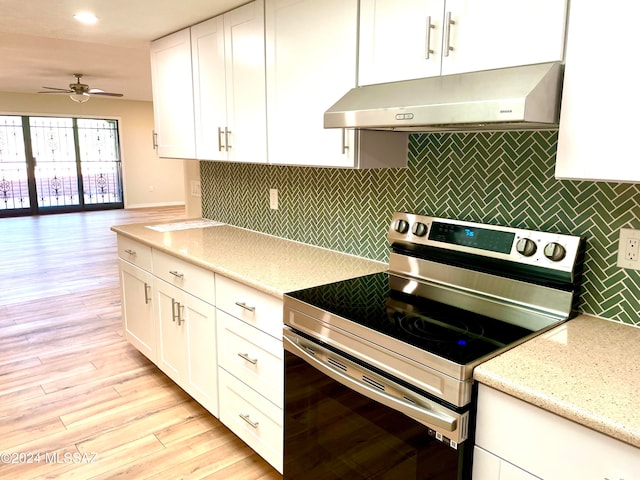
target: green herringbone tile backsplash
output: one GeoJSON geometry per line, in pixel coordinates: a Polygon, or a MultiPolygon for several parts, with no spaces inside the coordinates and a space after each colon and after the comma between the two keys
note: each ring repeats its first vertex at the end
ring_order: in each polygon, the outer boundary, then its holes
{"type": "Polygon", "coordinates": [[[615,266],[619,228],[640,228],[640,186],[633,184],[567,181],[559,181],[553,178],[557,136],[555,131],[529,132],[513,132],[414,134],[410,136],[409,168],[359,171],[337,169],[201,162],[203,216],[246,228],[386,262],[389,252],[386,235],[391,215],[395,210],[587,236],[587,249],[580,308],[584,312],[631,324],[640,325],[640,273],[615,266]],[[269,188],[279,189],[279,210],[269,210],[269,188]]]}

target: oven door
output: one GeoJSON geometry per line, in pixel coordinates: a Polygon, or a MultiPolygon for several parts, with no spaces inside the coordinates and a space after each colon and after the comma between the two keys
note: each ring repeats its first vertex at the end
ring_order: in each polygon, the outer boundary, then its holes
{"type": "Polygon", "coordinates": [[[417,479],[460,480],[469,478],[472,447],[467,441],[457,442],[446,436],[446,432],[466,431],[470,413],[453,411],[381,375],[364,364],[285,326],[283,338],[285,351],[284,480],[307,478],[327,480],[417,479]]]}

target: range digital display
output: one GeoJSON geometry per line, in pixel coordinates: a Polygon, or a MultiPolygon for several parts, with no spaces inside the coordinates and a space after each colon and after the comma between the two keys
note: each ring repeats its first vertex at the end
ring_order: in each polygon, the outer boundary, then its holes
{"type": "Polygon", "coordinates": [[[492,230],[464,225],[451,224],[440,222],[433,222],[430,231],[428,239],[451,244],[470,247],[484,250],[508,254],[512,251],[511,250],[515,236],[515,233],[496,230],[492,230]]]}

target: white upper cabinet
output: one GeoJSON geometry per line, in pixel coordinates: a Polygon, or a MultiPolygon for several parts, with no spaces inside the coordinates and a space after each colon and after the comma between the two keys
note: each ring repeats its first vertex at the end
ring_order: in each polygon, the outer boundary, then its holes
{"type": "Polygon", "coordinates": [[[324,112],[348,91],[356,86],[356,70],[358,7],[358,0],[266,0],[265,22],[266,27],[268,149],[269,163],[280,164],[360,168],[401,167],[407,164],[407,136],[402,134],[373,135],[348,129],[324,129],[324,112]]]}
{"type": "Polygon", "coordinates": [[[269,162],[279,164],[305,164],[323,166],[350,166],[353,141],[342,129],[324,129],[323,116],[325,110],[356,85],[357,17],[358,1],[353,0],[266,0],[266,13],[267,97],[269,162]]]}
{"type": "Polygon", "coordinates": [[[359,84],[362,85],[498,68],[563,60],[567,0],[361,0],[359,84]]]}
{"type": "Polygon", "coordinates": [[[150,52],[155,130],[154,135],[154,144],[160,157],[177,158],[196,158],[196,151],[194,129],[194,113],[193,92],[191,68],[191,51],[190,30],[186,29],[152,42],[150,52]]]}
{"type": "Polygon", "coordinates": [[[636,25],[640,7],[637,3],[617,0],[607,4],[607,11],[619,12],[611,22],[604,21],[595,8],[587,2],[571,2],[568,31],[565,71],[555,176],[562,179],[599,180],[603,181],[640,182],[640,162],[635,140],[638,131],[635,118],[640,102],[640,72],[632,59],[640,39],[640,31],[636,25]]]}
{"type": "Polygon", "coordinates": [[[359,85],[366,85],[401,80],[428,77],[440,75],[442,58],[441,51],[443,12],[446,0],[361,0],[359,58],[359,85]]]}
{"type": "Polygon", "coordinates": [[[195,129],[197,158],[205,160],[225,160],[261,163],[266,162],[266,114],[265,91],[264,22],[264,0],[258,0],[192,27],[191,32],[194,94],[195,104],[195,129]]]}

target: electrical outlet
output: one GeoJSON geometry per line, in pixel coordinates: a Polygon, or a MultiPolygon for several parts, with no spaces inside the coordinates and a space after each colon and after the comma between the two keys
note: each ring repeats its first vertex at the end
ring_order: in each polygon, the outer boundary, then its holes
{"type": "Polygon", "coordinates": [[[269,192],[269,200],[270,208],[276,210],[278,209],[278,190],[276,189],[270,189],[269,192]]]}
{"type": "Polygon", "coordinates": [[[638,261],[638,245],[639,241],[635,238],[631,238],[626,241],[624,245],[625,247],[625,260],[634,261],[638,261]]]}
{"type": "Polygon", "coordinates": [[[191,180],[190,183],[191,196],[194,197],[201,197],[201,185],[200,181],[195,180],[191,180]]]}
{"type": "Polygon", "coordinates": [[[618,247],[618,253],[617,264],[619,267],[631,269],[640,270],[640,230],[622,228],[620,231],[618,247]]]}

